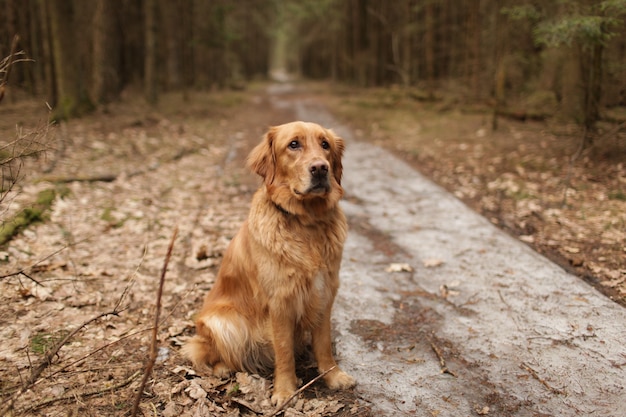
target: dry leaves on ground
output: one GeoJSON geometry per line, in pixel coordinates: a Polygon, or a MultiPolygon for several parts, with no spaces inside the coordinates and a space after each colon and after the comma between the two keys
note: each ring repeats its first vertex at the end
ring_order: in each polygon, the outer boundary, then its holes
{"type": "MultiPolygon", "coordinates": [[[[267,104],[258,97],[251,98],[243,93],[224,93],[222,106],[219,95],[197,95],[192,102],[172,104],[173,109],[147,110],[138,103],[122,103],[102,114],[68,123],[55,130],[56,152],[49,155],[45,170],[33,160],[28,163],[29,174],[3,203],[2,216],[9,216],[25,205],[42,189],[64,187],[68,190],[62,198],[57,198],[46,220],[23,231],[1,252],[0,309],[0,391],[3,407],[13,406],[13,415],[115,415],[127,413],[134,401],[148,353],[157,289],[163,261],[174,229],[179,228],[165,280],[158,337],[159,349],[153,374],[144,391],[141,406],[144,415],[182,416],[205,415],[251,415],[268,414],[271,379],[241,373],[228,380],[197,376],[180,353],[180,346],[193,332],[193,316],[212,284],[221,255],[247,214],[249,200],[258,183],[244,168],[245,155],[267,127],[267,104]],[[43,367],[40,376],[33,372],[43,367]]],[[[285,415],[313,416],[363,413],[352,393],[333,395],[318,383],[296,405],[285,411],[285,415]]]]}

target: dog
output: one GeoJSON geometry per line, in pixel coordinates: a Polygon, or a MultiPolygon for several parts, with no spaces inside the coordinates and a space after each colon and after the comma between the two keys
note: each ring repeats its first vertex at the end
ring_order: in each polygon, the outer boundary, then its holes
{"type": "Polygon", "coordinates": [[[271,400],[273,404],[281,404],[292,396],[298,387],[295,366],[296,352],[302,348],[309,335],[315,360],[327,386],[332,389],[346,389],[355,386],[355,379],[337,367],[331,348],[331,310],[339,285],[339,272],[347,229],[346,218],[338,204],[344,192],[341,184],[344,141],[332,131],[314,123],[297,121],[270,128],[248,157],[247,166],[264,180],[252,199],[249,215],[227,248],[214,285],[205,298],[203,306],[196,318],[196,333],[182,349],[197,369],[205,369],[218,376],[225,376],[234,371],[262,372],[274,368],[274,385],[271,400]]]}

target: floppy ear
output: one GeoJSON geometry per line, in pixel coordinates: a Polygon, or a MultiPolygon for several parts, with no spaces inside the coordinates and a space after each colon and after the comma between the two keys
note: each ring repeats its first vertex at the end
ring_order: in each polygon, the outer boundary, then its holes
{"type": "Polygon", "coordinates": [[[276,128],[272,126],[264,136],[261,142],[252,150],[247,159],[247,164],[250,169],[263,178],[268,185],[272,183],[274,178],[275,164],[275,157],[273,149],[273,144],[276,132],[276,128]]]}
{"type": "Polygon", "coordinates": [[[333,133],[335,144],[335,151],[332,157],[332,171],[335,178],[338,184],[341,185],[341,181],[343,168],[342,163],[342,159],[345,146],[343,139],[333,133]]]}

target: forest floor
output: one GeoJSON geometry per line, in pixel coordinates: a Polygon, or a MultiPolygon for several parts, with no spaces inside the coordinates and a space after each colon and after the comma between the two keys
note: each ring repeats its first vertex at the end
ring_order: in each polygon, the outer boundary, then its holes
{"type": "MultiPolygon", "coordinates": [[[[158,281],[175,228],[179,231],[166,275],[158,337],[161,343],[153,377],[145,389],[141,405],[145,416],[270,414],[269,378],[240,374],[228,380],[198,378],[179,353],[180,344],[193,333],[193,316],[214,279],[223,250],[244,219],[258,180],[244,169],[245,156],[269,126],[294,117],[290,109],[270,107],[262,89],[253,87],[250,91],[162,95],[159,106],[153,110],[131,96],[90,116],[48,129],[41,124],[47,116],[42,103],[24,102],[0,105],[0,137],[15,137],[15,125],[23,126],[22,136],[32,129],[46,133],[34,135],[50,150],[37,160],[29,158],[19,170],[18,183],[3,197],[0,213],[4,222],[34,202],[42,191],[55,190],[57,197],[50,211],[0,249],[0,379],[1,415],[12,404],[12,415],[127,415],[143,373],[154,319],[158,281]]],[[[444,103],[420,103],[394,90],[356,91],[315,84],[304,93],[325,104],[337,116],[349,124],[360,140],[368,140],[394,151],[493,222],[588,281],[622,304],[626,296],[626,171],[623,138],[606,140],[570,164],[578,139],[573,130],[544,124],[501,121],[498,132],[490,132],[490,117],[486,112],[450,110],[444,103]]],[[[303,394],[307,397],[284,415],[369,415],[371,410],[352,393],[330,393],[318,382],[303,394]]],[[[306,363],[298,368],[305,382],[316,374],[306,363]]],[[[3,174],[17,176],[16,164],[3,174]]]]}

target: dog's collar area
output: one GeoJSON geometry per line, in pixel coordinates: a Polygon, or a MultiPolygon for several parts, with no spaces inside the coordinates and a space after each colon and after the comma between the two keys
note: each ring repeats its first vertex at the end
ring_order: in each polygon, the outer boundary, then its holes
{"type": "Polygon", "coordinates": [[[285,215],[292,215],[292,213],[291,213],[285,209],[280,205],[277,203],[273,202],[274,205],[278,211],[285,215]]]}

